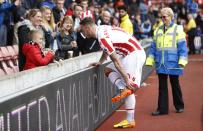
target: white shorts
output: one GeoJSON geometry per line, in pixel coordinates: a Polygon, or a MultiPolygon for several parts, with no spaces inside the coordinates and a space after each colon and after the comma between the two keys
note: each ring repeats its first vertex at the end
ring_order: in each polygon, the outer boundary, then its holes
{"type": "MultiPolygon", "coordinates": [[[[137,50],[124,57],[121,57],[120,60],[123,67],[126,72],[129,76],[130,79],[134,81],[134,84],[137,84],[139,88],[140,86],[140,85],[142,74],[142,69],[146,59],[146,55],[144,50],[137,50]]],[[[110,63],[110,64],[105,67],[107,67],[115,71],[121,76],[121,75],[117,69],[116,68],[113,62],[110,63]]]]}

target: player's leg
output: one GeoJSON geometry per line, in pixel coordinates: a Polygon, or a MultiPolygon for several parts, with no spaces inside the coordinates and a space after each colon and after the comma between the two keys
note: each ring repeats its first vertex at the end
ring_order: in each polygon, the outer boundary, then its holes
{"type": "MultiPolygon", "coordinates": [[[[130,95],[133,94],[133,91],[126,88],[126,85],[123,78],[122,77],[115,67],[113,63],[109,64],[107,67],[106,66],[104,70],[106,77],[108,77],[110,81],[111,81],[113,85],[117,85],[115,86],[119,89],[119,93],[112,97],[112,102],[117,102],[124,98],[125,98],[130,95]]],[[[130,75],[129,76],[130,78],[130,75]]]]}
{"type": "Polygon", "coordinates": [[[115,86],[119,89],[124,89],[126,85],[125,84],[125,83],[122,78],[121,76],[118,72],[117,73],[113,67],[112,69],[113,64],[112,66],[112,63],[110,64],[106,67],[105,66],[104,72],[106,77],[110,80],[113,85],[117,85],[115,86]]]}
{"type": "Polygon", "coordinates": [[[132,94],[128,96],[125,101],[125,107],[127,115],[126,114],[126,119],[123,120],[117,124],[114,125],[114,128],[134,128],[135,126],[135,117],[134,119],[135,109],[134,111],[135,107],[136,101],[134,94],[132,94]]]}
{"type": "MultiPolygon", "coordinates": [[[[129,74],[130,78],[134,81],[132,82],[138,86],[135,88],[139,88],[141,80],[142,70],[142,68],[144,64],[146,57],[144,52],[139,52],[141,53],[137,53],[133,54],[123,61],[123,64],[126,65],[126,70],[129,74]],[[134,61],[134,63],[131,62],[134,61]],[[128,64],[125,63],[127,62],[128,64]]],[[[134,94],[130,94],[125,100],[126,118],[126,119],[115,125],[114,124],[114,128],[130,128],[135,127],[135,120],[134,115],[135,113],[136,99],[134,94]]]]}
{"type": "Polygon", "coordinates": [[[118,102],[123,99],[137,91],[139,89],[141,78],[142,72],[142,68],[144,64],[146,57],[145,52],[143,51],[136,51],[138,52],[134,52],[122,59],[121,58],[121,62],[122,64],[124,69],[128,75],[129,77],[132,81],[132,85],[134,86],[134,90],[129,90],[131,89],[126,88],[121,91],[120,95],[118,95],[112,98],[112,102],[118,102]]]}

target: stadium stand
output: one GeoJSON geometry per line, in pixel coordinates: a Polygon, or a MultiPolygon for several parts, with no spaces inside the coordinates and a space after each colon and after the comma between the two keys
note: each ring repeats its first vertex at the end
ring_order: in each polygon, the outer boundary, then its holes
{"type": "Polygon", "coordinates": [[[0,76],[2,76],[6,75],[3,69],[0,68],[0,76]]]}
{"type": "Polygon", "coordinates": [[[3,69],[4,73],[1,71],[1,75],[6,74],[6,75],[11,74],[18,72],[19,72],[17,58],[18,60],[18,49],[16,45],[12,46],[0,47],[0,59],[1,69],[2,71],[3,69]]]}

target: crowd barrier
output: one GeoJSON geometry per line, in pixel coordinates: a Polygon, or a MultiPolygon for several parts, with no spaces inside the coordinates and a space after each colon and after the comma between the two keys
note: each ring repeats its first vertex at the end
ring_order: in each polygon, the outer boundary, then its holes
{"type": "MultiPolygon", "coordinates": [[[[122,104],[122,102],[114,104],[111,102],[111,98],[116,92],[116,88],[112,86],[110,82],[104,77],[103,70],[108,61],[99,67],[88,67],[89,62],[97,61],[101,55],[101,51],[97,53],[94,53],[67,60],[60,66],[53,64],[43,67],[21,72],[0,78],[0,131],[72,131],[92,131],[97,127],[117,108],[122,104]]],[[[143,77],[142,82],[149,75],[153,68],[144,67],[143,72],[143,77]]],[[[149,47],[149,43],[143,45],[147,53],[149,48],[149,47]]]]}

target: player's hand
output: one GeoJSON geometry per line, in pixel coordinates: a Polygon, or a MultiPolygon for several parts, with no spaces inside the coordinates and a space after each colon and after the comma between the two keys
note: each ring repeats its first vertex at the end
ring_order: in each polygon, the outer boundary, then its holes
{"type": "Polygon", "coordinates": [[[131,79],[127,78],[125,78],[126,87],[131,90],[134,90],[133,83],[132,85],[133,81],[131,79]]]}
{"type": "Polygon", "coordinates": [[[90,63],[89,66],[89,67],[92,66],[98,66],[102,64],[99,62],[92,62],[94,63],[90,63]]]}

